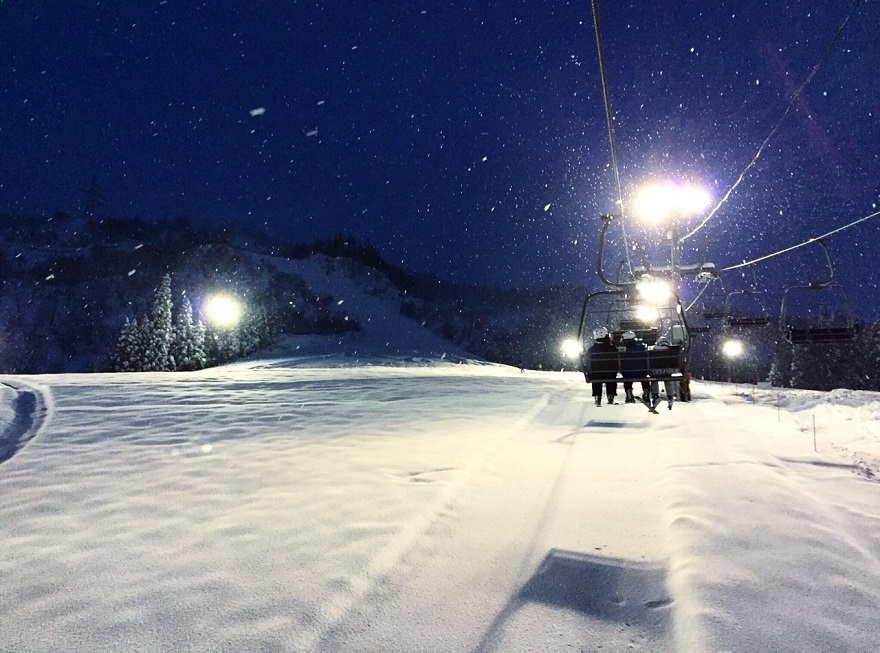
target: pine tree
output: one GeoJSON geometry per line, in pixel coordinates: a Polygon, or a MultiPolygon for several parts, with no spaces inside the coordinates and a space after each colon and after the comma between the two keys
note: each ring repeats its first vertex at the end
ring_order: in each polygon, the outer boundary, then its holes
{"type": "Polygon", "coordinates": [[[275,341],[276,335],[273,331],[268,313],[262,304],[254,302],[249,307],[239,329],[239,341],[241,349],[241,355],[248,355],[275,341]]]}
{"type": "Polygon", "coordinates": [[[146,347],[145,335],[137,320],[127,317],[110,358],[109,366],[111,371],[128,372],[143,371],[143,364],[146,347]]]}
{"type": "Polygon", "coordinates": [[[145,371],[174,371],[176,367],[174,359],[169,351],[173,336],[172,321],[171,274],[165,274],[155,295],[147,321],[147,328],[149,336],[147,349],[145,353],[144,367],[145,371]]]}
{"type": "Polygon", "coordinates": [[[241,345],[239,335],[239,331],[237,327],[229,328],[220,328],[210,325],[206,327],[205,338],[205,349],[207,357],[207,366],[221,365],[236,360],[241,354],[241,345]]]}
{"type": "Polygon", "coordinates": [[[176,370],[187,371],[203,369],[206,364],[205,341],[205,329],[203,323],[194,321],[192,307],[187,295],[184,293],[173,326],[173,335],[170,346],[170,353],[176,364],[176,370]]]}
{"type": "Polygon", "coordinates": [[[791,383],[792,369],[792,347],[787,341],[781,340],[776,346],[769,376],[770,383],[774,387],[790,387],[791,383]]]}
{"type": "Polygon", "coordinates": [[[860,325],[859,331],[862,335],[865,343],[864,354],[864,368],[863,372],[864,378],[864,389],[874,391],[880,391],[880,321],[870,325],[860,325]]]}

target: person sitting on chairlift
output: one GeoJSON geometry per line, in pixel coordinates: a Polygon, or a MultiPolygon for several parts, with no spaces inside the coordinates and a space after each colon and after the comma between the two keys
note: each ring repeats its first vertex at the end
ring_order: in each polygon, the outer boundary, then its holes
{"type": "MultiPolygon", "coordinates": [[[[617,350],[611,342],[610,336],[608,330],[601,326],[594,331],[594,343],[588,350],[588,355],[591,353],[615,353],[617,350]]],[[[609,405],[615,403],[617,383],[613,381],[609,381],[604,384],[609,405]]],[[[592,382],[592,393],[596,406],[601,406],[602,396],[602,389],[603,383],[599,382],[592,382]]]]}
{"type": "MultiPolygon", "coordinates": [[[[627,370],[622,372],[623,382],[623,386],[626,398],[624,403],[637,403],[633,391],[633,380],[626,380],[641,377],[647,374],[647,370],[627,370]]],[[[624,351],[642,352],[647,349],[646,345],[637,339],[634,331],[627,331],[622,334],[621,339],[624,351]]],[[[641,381],[643,401],[649,396],[650,390],[650,386],[649,381],[641,381]]]]}
{"type": "MultiPolygon", "coordinates": [[[[679,381],[675,380],[664,380],[664,389],[667,397],[668,409],[672,409],[675,397],[678,395],[679,381]]],[[[659,381],[653,381],[650,383],[651,393],[651,405],[656,408],[659,401],[659,381]]],[[[659,337],[653,348],[656,352],[669,349],[669,340],[665,337],[659,337]]],[[[672,374],[678,371],[677,369],[657,370],[658,374],[672,374]]]]}

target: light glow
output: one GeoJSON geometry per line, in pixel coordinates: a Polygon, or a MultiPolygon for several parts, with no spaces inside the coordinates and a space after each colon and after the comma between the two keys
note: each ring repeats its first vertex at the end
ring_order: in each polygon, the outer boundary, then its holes
{"type": "Polygon", "coordinates": [[[669,283],[661,280],[655,280],[646,274],[636,286],[642,298],[648,301],[653,302],[658,304],[663,303],[670,298],[672,291],[669,283]]]}
{"type": "Polygon", "coordinates": [[[654,307],[646,305],[639,305],[636,309],[636,318],[643,323],[650,324],[659,322],[660,318],[660,313],[658,309],[654,307]]]}
{"type": "Polygon", "coordinates": [[[577,339],[569,338],[562,342],[561,349],[566,358],[576,359],[583,353],[583,344],[577,339]]]}
{"type": "Polygon", "coordinates": [[[707,191],[693,184],[678,184],[667,183],[663,184],[652,184],[642,189],[636,197],[633,205],[636,216],[646,222],[653,223],[663,222],[674,216],[685,216],[697,213],[705,209],[711,202],[711,197],[707,191]]]}
{"type": "Polygon", "coordinates": [[[722,347],[722,352],[725,357],[732,359],[736,359],[743,355],[744,351],[744,345],[740,340],[733,339],[724,341],[722,347]]]}
{"type": "Polygon", "coordinates": [[[204,313],[209,322],[220,327],[230,327],[236,325],[241,318],[242,310],[241,303],[236,299],[228,295],[219,294],[209,297],[204,306],[204,313]]]}

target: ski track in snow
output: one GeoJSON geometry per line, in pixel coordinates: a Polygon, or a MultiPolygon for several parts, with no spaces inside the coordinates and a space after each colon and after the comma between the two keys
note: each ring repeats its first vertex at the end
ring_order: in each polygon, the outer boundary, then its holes
{"type": "Polygon", "coordinates": [[[18,628],[6,634],[9,651],[218,650],[327,653],[539,650],[550,653],[581,649],[696,652],[782,650],[821,652],[872,650],[880,601],[880,521],[876,508],[877,484],[863,479],[856,464],[813,451],[812,433],[803,432],[799,408],[820,405],[823,419],[849,425],[870,397],[852,397],[840,407],[790,392],[791,411],[715,384],[695,384],[695,401],[652,416],[641,406],[593,406],[581,376],[515,371],[501,366],[359,359],[355,365],[347,353],[323,368],[315,358],[247,362],[197,373],[7,377],[0,406],[4,436],[16,453],[0,469],[0,540],[7,544],[0,553],[0,608],[18,628]]]}
{"type": "MultiPolygon", "coordinates": [[[[344,592],[338,592],[323,603],[317,611],[322,617],[309,628],[300,634],[295,642],[295,649],[299,651],[315,651],[322,639],[360,602],[377,586],[380,578],[392,571],[405,554],[412,549],[431,526],[455,500],[465,486],[481,471],[492,454],[509,439],[529,426],[535,417],[548,403],[549,395],[543,395],[512,429],[500,433],[488,442],[484,448],[476,453],[467,468],[446,484],[443,491],[417,515],[413,516],[395,536],[365,567],[359,575],[351,579],[344,592]]],[[[410,475],[418,475],[422,472],[415,472],[410,475]]]]}

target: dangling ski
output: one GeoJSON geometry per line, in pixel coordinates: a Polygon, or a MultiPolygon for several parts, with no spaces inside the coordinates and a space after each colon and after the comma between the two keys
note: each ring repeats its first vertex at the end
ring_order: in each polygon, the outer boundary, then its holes
{"type": "Polygon", "coordinates": [[[643,396],[641,400],[643,404],[647,407],[650,412],[655,414],[659,414],[656,409],[660,402],[659,397],[655,398],[652,403],[651,399],[647,397],[643,396]]]}

